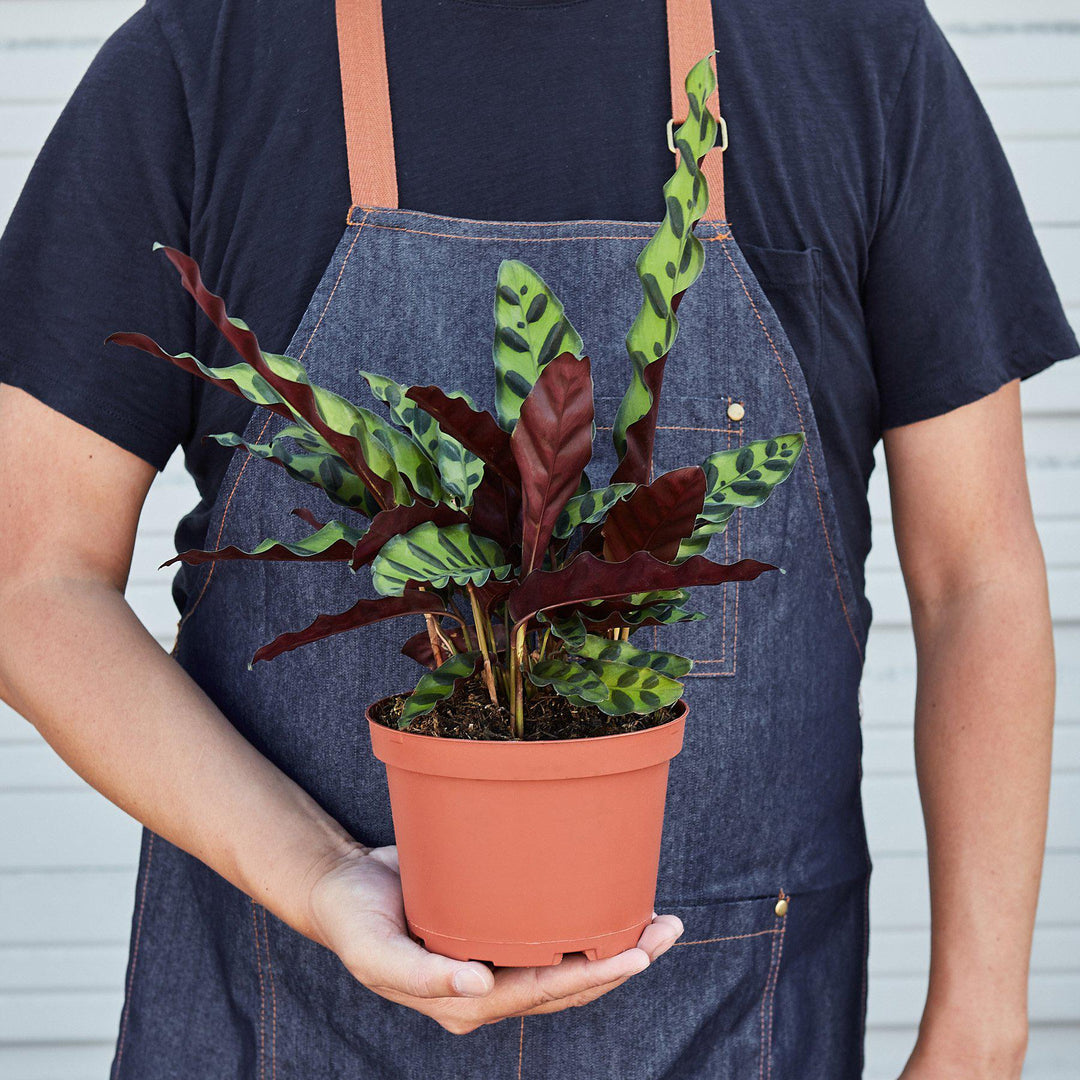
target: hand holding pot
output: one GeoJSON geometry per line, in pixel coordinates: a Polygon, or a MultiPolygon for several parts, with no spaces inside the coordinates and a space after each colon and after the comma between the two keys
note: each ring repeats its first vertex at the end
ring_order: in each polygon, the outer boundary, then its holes
{"type": "Polygon", "coordinates": [[[684,927],[675,916],[659,916],[645,929],[637,946],[611,958],[591,962],[582,956],[568,957],[555,967],[492,969],[480,962],[462,962],[428,952],[408,935],[395,847],[381,847],[346,859],[327,872],[311,890],[311,918],[323,944],[336,953],[355,978],[375,993],[431,1017],[450,1033],[465,1034],[511,1016],[556,1012],[593,1001],[643,970],[676,942],[684,927]]]}

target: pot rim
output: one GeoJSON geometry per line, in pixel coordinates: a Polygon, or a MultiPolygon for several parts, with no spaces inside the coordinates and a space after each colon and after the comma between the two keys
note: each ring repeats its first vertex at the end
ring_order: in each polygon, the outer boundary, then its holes
{"type": "Polygon", "coordinates": [[[565,779],[627,772],[664,763],[680,753],[688,705],[680,698],[680,710],[672,720],[650,728],[611,735],[552,740],[471,740],[422,735],[387,727],[371,718],[371,705],[366,711],[373,752],[385,765],[416,772],[467,779],[565,779]]]}

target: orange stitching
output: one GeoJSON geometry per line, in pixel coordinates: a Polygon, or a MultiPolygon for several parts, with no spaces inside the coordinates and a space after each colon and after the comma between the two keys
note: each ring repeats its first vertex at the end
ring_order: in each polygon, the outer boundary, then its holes
{"type": "Polygon", "coordinates": [[[260,1061],[260,1077],[265,1078],[265,991],[262,971],[261,952],[261,945],[258,927],[255,900],[251,899],[251,908],[253,928],[255,936],[256,953],[260,995],[259,1057],[260,1061]]]}
{"type": "Polygon", "coordinates": [[[775,959],[778,938],[774,938],[770,952],[770,961],[759,1010],[759,1080],[763,1080],[764,1072],[765,1042],[765,1004],[768,994],[775,959]]]}
{"type": "Polygon", "coordinates": [[[271,1015],[271,1059],[272,1067],[271,1072],[272,1080],[276,1080],[276,1036],[277,1014],[276,991],[275,980],[270,949],[266,908],[260,908],[263,930],[263,938],[265,946],[272,1006],[271,1015]]]}
{"type": "MultiPolygon", "coordinates": [[[[630,221],[622,222],[611,219],[573,219],[569,221],[496,221],[441,215],[430,212],[384,207],[365,207],[354,203],[349,210],[350,219],[353,210],[364,210],[368,213],[384,213],[414,216],[435,220],[486,225],[510,225],[518,227],[534,227],[541,228],[565,224],[620,224],[658,227],[659,223],[630,221]]],[[[725,220],[702,222],[703,226],[717,228],[728,227],[730,223],[725,220]]]]}
{"type": "Polygon", "coordinates": [[[515,243],[532,243],[586,240],[650,240],[653,235],[589,235],[542,237],[486,236],[437,232],[429,230],[412,229],[402,226],[382,225],[370,223],[366,226],[370,229],[379,229],[442,238],[515,243]]]}
{"type": "MultiPolygon", "coordinates": [[[[767,1080],[771,1080],[772,1066],[771,1054],[773,1031],[773,1020],[776,988],[777,989],[787,923],[786,915],[782,917],[782,922],[778,944],[778,950],[774,968],[772,989],[769,1000],[768,1033],[767,1058],[767,1071],[766,1076],[767,1080]]],[[[780,899],[788,900],[784,893],[783,889],[780,889],[780,899]]]]}
{"type": "MultiPolygon", "coordinates": [[[[316,324],[299,355],[298,360],[302,360],[322,324],[324,318],[340,284],[344,271],[358,240],[365,223],[361,221],[340,268],[333,287],[316,324]]],[[[206,577],[194,602],[179,621],[171,655],[176,655],[182,631],[186,623],[202,601],[215,571],[217,563],[211,561],[206,577]]],[[[214,545],[215,550],[219,547],[232,500],[237,491],[243,475],[253,456],[249,450],[246,457],[240,467],[222,513],[214,545]]],[[[274,415],[270,413],[256,437],[256,442],[262,439],[274,415]]]]}
{"type": "Polygon", "coordinates": [[[132,990],[141,937],[141,930],[150,873],[155,833],[149,832],[146,864],[143,872],[138,911],[132,952],[131,967],[128,978],[117,1054],[113,1076],[119,1077],[129,1015],[130,1011],[132,990]]]}
{"type": "Polygon", "coordinates": [[[523,1055],[524,1023],[524,1017],[522,1015],[520,1023],[519,1046],[518,1066],[517,1075],[518,1080],[521,1080],[522,1075],[523,1055]]]}
{"type": "Polygon", "coordinates": [[[744,934],[683,942],[675,942],[675,946],[688,946],[710,944],[712,943],[746,939],[769,935],[778,935],[781,931],[775,928],[744,934]]]}
{"type": "Polygon", "coordinates": [[[678,426],[674,425],[657,425],[657,430],[688,431],[727,434],[735,433],[738,429],[706,427],[678,426]]]}
{"type": "MultiPolygon", "coordinates": [[[[825,519],[821,494],[816,475],[808,439],[805,444],[806,456],[815,492],[823,532],[838,593],[847,625],[861,661],[862,649],[858,640],[844,596],[834,552],[825,519]]],[[[802,433],[806,437],[805,425],[800,404],[789,377],[787,369],[738,268],[731,256],[726,244],[722,244],[725,255],[730,263],[753,310],[761,328],[780,366],[796,409],[802,433]]]]}
{"type": "MultiPolygon", "coordinates": [[[[735,581],[734,588],[735,595],[733,616],[734,622],[733,657],[731,672],[732,676],[736,673],[737,665],[737,645],[739,625],[739,615],[740,583],[735,581]]],[[[736,526],[737,530],[736,553],[737,561],[742,559],[742,531],[743,515],[740,515],[736,526]]]]}
{"type": "MultiPolygon", "coordinates": [[[[728,583],[723,586],[722,647],[721,663],[726,662],[727,641],[728,583]]],[[[730,562],[730,529],[724,530],[725,561],[730,562]]],[[[731,450],[731,435],[727,434],[725,450],[731,450]]],[[[728,396],[728,404],[729,408],[732,399],[728,396]]],[[[736,635],[737,633],[737,621],[736,623],[736,635]]]]}

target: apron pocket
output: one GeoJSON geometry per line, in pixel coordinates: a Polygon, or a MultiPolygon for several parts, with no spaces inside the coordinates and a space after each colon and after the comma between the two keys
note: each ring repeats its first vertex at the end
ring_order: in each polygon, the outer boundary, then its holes
{"type": "Polygon", "coordinates": [[[542,1017],[527,1017],[522,1030],[522,1079],[560,1075],[588,1078],[619,1076],[681,1080],[742,1080],[771,1074],[776,985],[781,973],[786,915],[776,915],[776,904],[786,896],[780,891],[774,896],[741,901],[692,904],[658,902],[657,911],[677,914],[686,924],[683,939],[649,969],[585,1008],[542,1017]]]}
{"type": "MultiPolygon", "coordinates": [[[[692,397],[662,392],[660,413],[654,446],[653,475],[693,465],[701,465],[711,453],[736,447],[746,438],[738,423],[729,418],[728,409],[740,399],[733,387],[730,394],[692,397]]],[[[640,630],[633,638],[638,645],[673,652],[694,660],[693,676],[735,676],[740,584],[732,583],[696,590],[687,609],[706,613],[708,619],[640,630]]],[[[606,486],[617,463],[611,440],[612,426],[621,398],[600,397],[596,399],[596,433],[593,459],[587,471],[593,488],[606,486]]],[[[742,556],[742,514],[736,514],[724,533],[714,538],[707,552],[710,558],[723,562],[737,562],[742,556]]]]}
{"type": "MultiPolygon", "coordinates": [[[[729,396],[688,397],[663,394],[653,453],[654,476],[676,469],[701,464],[714,452],[736,448],[746,437],[738,422],[730,418],[729,409],[740,402],[736,387],[716,387],[719,391],[730,390],[729,396]]],[[[695,661],[691,677],[736,675],[739,615],[739,582],[694,590],[688,609],[705,613],[708,619],[653,628],[638,635],[639,640],[651,636],[653,648],[678,653],[695,661]]],[[[724,533],[712,539],[707,555],[718,562],[733,563],[742,558],[742,513],[736,513],[724,533]]]]}
{"type": "Polygon", "coordinates": [[[820,248],[809,248],[801,251],[759,247],[740,243],[739,247],[781,324],[803,371],[808,391],[813,394],[818,374],[821,348],[823,289],[823,274],[820,248]]]}

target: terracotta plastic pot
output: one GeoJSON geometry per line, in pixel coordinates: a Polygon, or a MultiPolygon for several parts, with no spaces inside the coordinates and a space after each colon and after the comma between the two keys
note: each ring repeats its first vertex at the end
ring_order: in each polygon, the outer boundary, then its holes
{"type": "Polygon", "coordinates": [[[544,966],[558,963],[565,953],[581,951],[593,959],[607,957],[634,946],[653,913],[669,762],[681,749],[687,708],[682,702],[680,716],[666,724],[639,732],[595,738],[543,742],[477,741],[435,738],[392,730],[368,718],[373,750],[386,767],[408,925],[429,950],[458,959],[486,960],[500,966],[544,966]]]}

